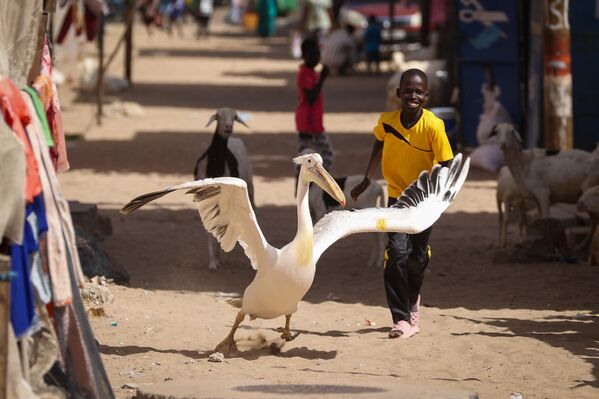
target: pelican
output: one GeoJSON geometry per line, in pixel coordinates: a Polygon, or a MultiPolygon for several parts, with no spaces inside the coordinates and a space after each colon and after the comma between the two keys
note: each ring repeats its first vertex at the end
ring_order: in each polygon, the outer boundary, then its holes
{"type": "Polygon", "coordinates": [[[284,315],[286,319],[281,337],[287,341],[291,340],[290,320],[298,305],[312,284],[318,259],[327,248],[339,239],[352,234],[366,232],[396,232],[417,233],[431,226],[451,203],[465,181],[469,166],[469,158],[462,162],[462,157],[459,153],[447,168],[436,164],[431,171],[425,171],[403,192],[395,206],[388,208],[370,208],[354,211],[341,210],[328,213],[313,227],[309,209],[308,192],[310,183],[314,182],[344,206],[345,200],[343,192],[323,167],[321,155],[315,153],[295,157],[292,162],[301,166],[297,188],[297,231],[293,240],[281,249],[271,246],[262,234],[249,200],[246,183],[239,178],[225,177],[192,181],[139,196],[123,207],[121,213],[130,213],[147,203],[174,191],[185,189],[187,194],[192,194],[205,228],[218,240],[223,250],[229,253],[238,241],[256,272],[254,279],[246,289],[242,298],[230,304],[240,308],[229,334],[214,350],[226,354],[237,350],[233,336],[247,314],[252,318],[272,319],[284,315]]]}

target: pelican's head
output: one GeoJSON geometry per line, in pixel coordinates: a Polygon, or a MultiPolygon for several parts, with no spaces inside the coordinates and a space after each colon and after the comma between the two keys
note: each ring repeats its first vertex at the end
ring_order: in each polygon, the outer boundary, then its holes
{"type": "Polygon", "coordinates": [[[300,166],[300,170],[299,179],[303,184],[308,185],[313,182],[319,186],[332,197],[337,201],[344,206],[346,202],[344,193],[329,173],[325,169],[322,165],[322,157],[317,153],[311,153],[309,154],[301,155],[293,159],[294,163],[300,166]]]}

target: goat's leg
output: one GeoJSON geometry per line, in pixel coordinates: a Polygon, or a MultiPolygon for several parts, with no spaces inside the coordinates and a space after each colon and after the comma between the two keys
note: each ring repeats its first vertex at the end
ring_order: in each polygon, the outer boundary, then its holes
{"type": "Polygon", "coordinates": [[[527,220],[526,207],[524,201],[517,207],[518,214],[519,212],[518,219],[519,235],[519,239],[521,243],[526,239],[527,233],[527,220]]]}
{"type": "Polygon", "coordinates": [[[577,245],[575,249],[578,251],[583,251],[588,248],[589,244],[593,241],[594,233],[599,221],[596,217],[591,215],[590,217],[591,221],[591,226],[589,232],[585,237],[581,243],[577,245]]]}
{"type": "Polygon", "coordinates": [[[502,201],[498,199],[497,202],[498,213],[499,223],[499,229],[498,244],[499,248],[504,248],[506,243],[507,217],[507,215],[504,215],[502,201]]]}
{"type": "Polygon", "coordinates": [[[538,189],[532,192],[536,200],[539,210],[539,214],[541,218],[550,218],[550,198],[551,194],[550,190],[546,189],[538,189]]]}
{"type": "Polygon", "coordinates": [[[217,345],[214,351],[223,353],[225,355],[232,353],[237,351],[236,342],[235,344],[234,336],[237,329],[245,317],[245,313],[239,311],[237,315],[234,323],[229,333],[226,338],[217,345]]]}
{"type": "Polygon", "coordinates": [[[209,263],[208,268],[211,270],[216,270],[222,266],[222,263],[220,259],[220,253],[221,251],[218,243],[212,235],[208,233],[208,241],[209,263]]]}

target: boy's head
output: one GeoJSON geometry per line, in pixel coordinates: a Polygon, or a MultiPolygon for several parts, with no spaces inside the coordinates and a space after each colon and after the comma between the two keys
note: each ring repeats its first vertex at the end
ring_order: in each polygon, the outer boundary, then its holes
{"type": "Polygon", "coordinates": [[[316,40],[312,38],[308,38],[302,41],[301,47],[302,57],[306,66],[310,68],[314,68],[320,61],[320,50],[318,44],[316,40]]]}
{"type": "Polygon", "coordinates": [[[368,16],[368,24],[370,24],[372,25],[377,23],[377,19],[375,15],[373,14],[372,14],[368,16]]]}
{"type": "Polygon", "coordinates": [[[418,69],[410,69],[402,73],[400,80],[399,87],[396,92],[398,98],[400,99],[402,110],[411,113],[419,112],[424,106],[429,97],[428,86],[428,79],[426,74],[422,71],[418,69]]]}

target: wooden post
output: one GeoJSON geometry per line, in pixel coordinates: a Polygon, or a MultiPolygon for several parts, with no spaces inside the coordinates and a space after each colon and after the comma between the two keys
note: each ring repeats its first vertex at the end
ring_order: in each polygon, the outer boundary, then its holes
{"type": "Polygon", "coordinates": [[[97,79],[96,96],[97,104],[96,119],[97,125],[101,125],[102,122],[101,119],[103,115],[103,111],[102,109],[103,105],[104,67],[103,69],[104,61],[104,40],[105,22],[105,18],[103,14],[99,14],[99,26],[97,40],[98,38],[98,64],[97,79]]]}
{"type": "MultiPolygon", "coordinates": [[[[10,305],[10,279],[5,280],[0,280],[0,399],[6,399],[7,395],[7,372],[8,340],[8,329],[11,328],[9,323],[10,305]]],[[[10,257],[0,253],[0,275],[7,276],[10,270],[10,257]]]]}
{"type": "Polygon", "coordinates": [[[127,80],[130,87],[132,83],[132,58],[133,36],[133,18],[136,7],[134,1],[128,0],[127,2],[127,6],[124,20],[126,25],[125,44],[125,61],[124,65],[125,71],[125,77],[127,80]]]}
{"type": "Polygon", "coordinates": [[[545,144],[547,149],[552,150],[569,149],[573,147],[572,117],[572,86],[570,44],[570,27],[568,19],[568,12],[569,0],[545,0],[543,4],[544,8],[543,38],[544,44],[544,114],[545,144]]]}

